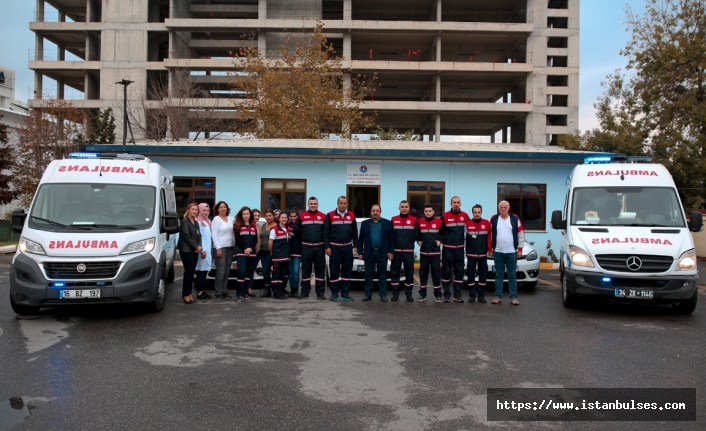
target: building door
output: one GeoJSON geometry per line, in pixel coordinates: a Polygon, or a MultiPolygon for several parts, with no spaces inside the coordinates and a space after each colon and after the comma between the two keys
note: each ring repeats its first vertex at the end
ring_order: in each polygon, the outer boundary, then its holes
{"type": "Polygon", "coordinates": [[[347,186],[347,195],[349,210],[353,211],[357,218],[370,218],[370,208],[375,204],[379,204],[380,200],[380,186],[347,186]]]}

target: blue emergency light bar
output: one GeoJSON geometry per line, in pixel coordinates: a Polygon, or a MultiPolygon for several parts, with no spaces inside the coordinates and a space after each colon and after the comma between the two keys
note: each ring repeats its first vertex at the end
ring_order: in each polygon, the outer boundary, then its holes
{"type": "Polygon", "coordinates": [[[619,163],[641,163],[639,162],[647,163],[652,161],[652,156],[637,156],[615,155],[611,156],[600,156],[588,157],[584,158],[584,163],[587,164],[619,163]]]}
{"type": "Polygon", "coordinates": [[[69,158],[74,159],[111,159],[134,160],[144,160],[146,156],[135,154],[116,154],[118,155],[105,154],[86,152],[73,152],[69,154],[69,158]]]}

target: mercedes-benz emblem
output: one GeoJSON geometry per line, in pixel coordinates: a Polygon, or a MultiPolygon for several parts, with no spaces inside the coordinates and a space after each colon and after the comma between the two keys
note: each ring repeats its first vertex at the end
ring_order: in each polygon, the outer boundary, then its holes
{"type": "Polygon", "coordinates": [[[81,263],[77,265],[76,269],[78,273],[84,273],[86,270],[86,265],[82,263],[81,263]]]}
{"type": "Polygon", "coordinates": [[[626,266],[632,271],[637,271],[642,267],[642,263],[641,259],[636,256],[630,256],[626,261],[626,266]]]}

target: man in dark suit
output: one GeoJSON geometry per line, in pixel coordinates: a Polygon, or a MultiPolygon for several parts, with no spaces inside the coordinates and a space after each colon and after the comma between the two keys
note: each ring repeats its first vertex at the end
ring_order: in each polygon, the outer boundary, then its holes
{"type": "Polygon", "coordinates": [[[362,301],[367,301],[371,300],[373,288],[373,275],[376,264],[378,269],[379,292],[382,302],[387,302],[387,287],[386,272],[388,259],[393,261],[394,255],[393,256],[394,242],[392,225],[389,220],[381,218],[381,209],[380,205],[373,205],[371,209],[371,218],[362,222],[358,243],[358,249],[360,252],[359,258],[365,262],[365,296],[362,301]]]}

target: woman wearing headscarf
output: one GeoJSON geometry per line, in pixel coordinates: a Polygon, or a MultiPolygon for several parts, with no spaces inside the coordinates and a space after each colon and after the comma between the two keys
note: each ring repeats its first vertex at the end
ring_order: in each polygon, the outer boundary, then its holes
{"type": "Polygon", "coordinates": [[[240,302],[251,297],[253,276],[258,261],[256,252],[255,252],[257,241],[257,229],[253,220],[251,220],[251,211],[249,207],[245,206],[237,213],[233,229],[235,238],[235,254],[238,267],[238,287],[236,293],[236,299],[240,302]]]}
{"type": "Polygon", "coordinates": [[[202,240],[200,230],[196,221],[198,214],[198,207],[194,202],[188,205],[180,226],[180,232],[177,245],[184,269],[182,295],[185,304],[195,304],[192,294],[192,287],[194,274],[197,263],[198,255],[202,250],[201,244],[202,240]]]}
{"type": "Polygon", "coordinates": [[[209,220],[210,210],[209,204],[204,203],[198,204],[199,214],[195,219],[199,225],[202,241],[201,243],[202,249],[197,260],[196,271],[196,279],[197,299],[209,300],[213,298],[205,290],[206,275],[212,268],[211,220],[209,220]]]}
{"type": "Polygon", "coordinates": [[[235,241],[233,227],[233,218],[229,216],[230,209],[226,202],[220,201],[215,205],[216,215],[212,221],[211,232],[211,237],[214,247],[216,255],[215,261],[216,267],[216,275],[214,283],[216,299],[229,298],[228,289],[228,283],[231,265],[233,261],[235,241]]]}

